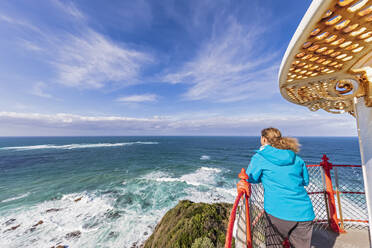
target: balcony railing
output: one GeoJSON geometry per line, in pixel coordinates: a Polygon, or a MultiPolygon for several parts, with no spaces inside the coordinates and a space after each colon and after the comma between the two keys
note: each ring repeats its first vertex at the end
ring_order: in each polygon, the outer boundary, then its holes
{"type": "MultiPolygon", "coordinates": [[[[368,228],[368,216],[363,181],[362,169],[360,165],[335,165],[331,163],[326,155],[323,155],[321,164],[315,165],[307,165],[310,179],[310,182],[306,189],[312,202],[316,217],[314,220],[314,230],[331,230],[337,233],[345,233],[349,229],[361,229],[368,228]]],[[[264,201],[263,188],[261,184],[251,184],[247,182],[248,177],[243,168],[239,175],[238,192],[231,214],[226,239],[225,248],[230,248],[234,230],[235,232],[235,241],[245,247],[267,247],[280,245],[284,247],[289,247],[289,242],[281,237],[276,231],[267,224],[266,214],[264,210],[264,201]]]]}

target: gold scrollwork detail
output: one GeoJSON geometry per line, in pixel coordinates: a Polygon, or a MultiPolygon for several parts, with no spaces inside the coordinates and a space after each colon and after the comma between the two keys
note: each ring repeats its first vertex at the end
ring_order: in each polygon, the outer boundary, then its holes
{"type": "Polygon", "coordinates": [[[338,93],[339,94],[343,95],[349,93],[353,90],[354,86],[350,81],[342,80],[339,81],[338,80],[335,86],[335,89],[338,93]]]}
{"type": "Polygon", "coordinates": [[[356,73],[352,75],[350,74],[342,78],[337,77],[316,81],[312,81],[300,84],[294,84],[285,86],[284,91],[291,101],[301,105],[307,106],[312,112],[321,109],[331,113],[341,113],[348,112],[353,115],[354,112],[353,107],[353,97],[361,95],[365,88],[363,80],[364,76],[363,73],[356,73]]]}

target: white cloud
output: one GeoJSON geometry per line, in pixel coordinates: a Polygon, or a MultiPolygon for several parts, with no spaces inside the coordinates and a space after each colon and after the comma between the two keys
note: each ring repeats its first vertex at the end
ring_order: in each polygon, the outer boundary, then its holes
{"type": "Polygon", "coordinates": [[[144,94],[142,95],[134,95],[121,97],[117,99],[117,101],[122,102],[132,102],[136,103],[143,102],[153,102],[157,100],[157,95],[153,94],[144,94]]]}
{"type": "Polygon", "coordinates": [[[244,26],[238,22],[235,18],[229,17],[223,27],[219,27],[220,30],[215,32],[211,39],[206,42],[193,60],[187,63],[178,70],[169,73],[162,78],[164,82],[175,83],[185,83],[193,85],[184,95],[185,99],[196,100],[206,99],[221,102],[230,102],[242,100],[260,95],[260,97],[269,96],[277,92],[277,71],[279,67],[279,61],[277,54],[268,52],[263,49],[263,41],[259,39],[260,35],[263,31],[261,26],[252,24],[249,26],[244,26]]]}
{"type": "Polygon", "coordinates": [[[70,86],[85,88],[101,88],[110,83],[118,83],[122,86],[138,83],[143,64],[149,63],[153,59],[148,54],[120,46],[109,40],[95,31],[90,30],[82,36],[69,36],[58,45],[62,45],[57,48],[57,56],[54,64],[57,70],[58,76],[58,81],[63,84],[70,86]]]}
{"type": "Polygon", "coordinates": [[[83,13],[72,3],[55,0],[54,3],[62,11],[68,21],[77,25],[69,31],[57,30],[59,29],[49,30],[46,28],[39,28],[33,25],[29,21],[0,14],[0,20],[19,27],[30,30],[38,31],[39,35],[31,35],[22,37],[20,44],[22,48],[33,51],[43,51],[37,55],[43,60],[54,67],[56,76],[49,78],[50,81],[57,82],[67,86],[87,89],[102,88],[106,86],[124,87],[130,85],[140,83],[142,70],[148,63],[153,62],[153,57],[147,53],[130,47],[126,44],[116,42],[90,28],[84,19],[83,13]],[[70,16],[77,17],[72,20],[70,16]]]}
{"type": "Polygon", "coordinates": [[[36,26],[33,25],[26,21],[21,20],[18,18],[13,18],[6,15],[0,13],[0,21],[6,22],[10,24],[19,26],[27,28],[37,32],[40,32],[40,29],[36,26]]]}
{"type": "Polygon", "coordinates": [[[33,87],[31,91],[31,94],[41,97],[48,98],[52,98],[52,95],[49,94],[44,91],[47,86],[44,82],[39,82],[37,83],[33,86],[33,87]]]}
{"type": "Polygon", "coordinates": [[[62,10],[68,14],[76,18],[81,19],[85,18],[84,14],[71,2],[64,1],[62,2],[59,0],[53,0],[52,2],[62,10]]]}
{"type": "Polygon", "coordinates": [[[20,43],[22,47],[23,46],[26,49],[32,51],[41,51],[44,49],[34,43],[26,40],[22,40],[20,43]]]}
{"type": "Polygon", "coordinates": [[[258,135],[261,129],[268,126],[273,126],[281,128],[284,134],[296,136],[329,136],[333,135],[344,136],[356,135],[355,121],[352,117],[345,115],[320,115],[316,113],[310,113],[305,116],[264,115],[224,116],[212,116],[206,115],[206,118],[189,116],[188,118],[181,118],[174,116],[162,117],[156,116],[148,118],[137,118],[121,116],[87,116],[62,113],[56,114],[25,113],[11,112],[0,112],[0,136],[13,135],[258,135]]]}

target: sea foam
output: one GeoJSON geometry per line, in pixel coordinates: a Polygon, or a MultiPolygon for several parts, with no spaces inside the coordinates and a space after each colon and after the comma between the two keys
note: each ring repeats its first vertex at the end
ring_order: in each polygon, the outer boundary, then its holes
{"type": "Polygon", "coordinates": [[[144,179],[153,180],[160,182],[183,182],[189,185],[196,186],[204,186],[213,185],[215,184],[215,180],[216,174],[220,173],[222,169],[216,168],[204,167],[200,167],[195,171],[191,173],[183,175],[180,177],[172,177],[168,174],[164,172],[159,171],[155,172],[153,172],[145,176],[144,179]]]}
{"type": "MultiPolygon", "coordinates": [[[[188,187],[181,189],[188,194],[180,199],[187,199],[196,202],[203,202],[212,203],[221,201],[226,202],[232,202],[236,196],[236,188],[228,187],[231,185],[227,185],[228,188],[224,187],[218,187],[216,183],[218,179],[219,180],[225,180],[221,174],[222,170],[218,168],[208,167],[201,167],[193,172],[183,175],[180,177],[173,177],[169,174],[165,172],[159,171],[150,173],[142,178],[144,179],[154,181],[161,183],[185,183],[188,187]]],[[[174,184],[172,187],[176,187],[174,184]]]]}
{"type": "Polygon", "coordinates": [[[113,209],[110,199],[103,197],[99,197],[85,193],[71,194],[63,196],[62,199],[43,202],[31,207],[18,208],[10,211],[5,215],[0,216],[0,222],[4,223],[12,217],[16,220],[8,227],[20,225],[16,230],[6,231],[0,233],[0,242],[6,247],[24,247],[28,246],[37,247],[50,247],[59,244],[65,244],[71,247],[83,247],[81,246],[91,247],[95,246],[95,236],[101,232],[98,230],[106,224],[103,218],[106,212],[113,209]],[[81,231],[81,237],[74,239],[67,239],[65,234],[76,231],[81,231]],[[33,229],[31,228],[40,221],[44,222],[33,229]],[[102,223],[97,220],[103,219],[102,223]]]}
{"type": "Polygon", "coordinates": [[[125,209],[115,207],[116,198],[111,194],[106,194],[81,192],[65,195],[60,199],[43,202],[31,207],[27,207],[10,210],[5,214],[0,217],[0,224],[3,227],[0,233],[0,244],[4,247],[14,248],[17,247],[50,247],[58,245],[66,245],[71,248],[78,247],[130,247],[135,243],[139,245],[150,235],[157,222],[165,213],[166,209],[153,209],[150,211],[145,211],[135,204],[125,209]],[[79,231],[80,233],[79,237],[70,237],[66,234],[79,231]],[[5,223],[11,219],[15,219],[7,227],[5,223]],[[20,226],[14,230],[7,230],[18,225],[20,226]],[[40,220],[43,223],[35,226],[40,220]]]}

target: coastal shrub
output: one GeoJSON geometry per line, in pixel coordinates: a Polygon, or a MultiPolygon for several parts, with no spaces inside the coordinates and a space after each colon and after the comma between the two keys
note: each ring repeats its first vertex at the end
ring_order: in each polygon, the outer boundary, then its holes
{"type": "Polygon", "coordinates": [[[220,248],[224,247],[225,239],[225,235],[228,223],[229,215],[233,204],[221,203],[210,204],[204,203],[194,203],[188,200],[184,200],[179,202],[176,206],[167,212],[156,227],[153,233],[144,244],[144,248],[153,248],[157,247],[168,248],[180,248],[215,247],[220,248]]]}
{"type": "Polygon", "coordinates": [[[214,245],[211,240],[207,237],[203,237],[201,238],[197,238],[193,244],[192,244],[191,248],[214,248],[214,245]]]}

